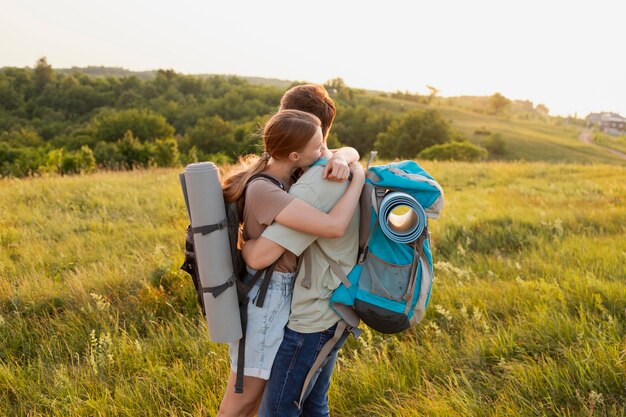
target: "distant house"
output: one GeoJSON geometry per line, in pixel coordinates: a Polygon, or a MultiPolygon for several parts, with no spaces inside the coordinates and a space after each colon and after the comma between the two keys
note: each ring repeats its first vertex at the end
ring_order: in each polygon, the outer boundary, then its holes
{"type": "Polygon", "coordinates": [[[603,112],[601,113],[590,113],[586,119],[586,124],[588,127],[597,126],[602,131],[609,134],[617,135],[626,132],[626,119],[617,113],[607,112],[603,112]]]}

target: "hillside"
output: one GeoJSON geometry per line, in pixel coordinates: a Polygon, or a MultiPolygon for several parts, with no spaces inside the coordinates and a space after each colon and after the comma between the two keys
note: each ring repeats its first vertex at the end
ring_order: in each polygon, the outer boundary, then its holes
{"type": "MultiPolygon", "coordinates": [[[[266,78],[211,75],[184,75],[171,70],[135,72],[120,68],[98,67],[55,69],[42,57],[34,68],[3,68],[0,73],[0,176],[20,177],[51,172],[66,174],[86,172],[99,168],[124,169],[153,166],[168,167],[206,159],[222,162],[234,161],[241,154],[259,151],[258,129],[277,108],[282,94],[293,82],[266,78]]],[[[487,150],[466,143],[461,146],[473,149],[477,158],[492,160],[624,164],[626,160],[605,147],[622,146],[621,140],[587,143],[581,140],[582,120],[575,118],[549,117],[546,106],[501,97],[437,97],[398,92],[390,93],[350,88],[339,77],[328,81],[326,85],[337,106],[337,115],[328,141],[331,147],[352,146],[365,156],[374,148],[385,158],[413,158],[429,147],[466,140],[487,150]]]]}
{"type": "Polygon", "coordinates": [[[423,110],[433,108],[442,113],[452,126],[462,132],[467,139],[478,145],[484,145],[488,135],[499,132],[506,145],[506,153],[497,159],[512,160],[589,163],[605,163],[626,164],[626,160],[612,154],[606,150],[580,140],[580,136],[583,130],[582,126],[561,118],[546,118],[542,120],[526,120],[510,116],[502,117],[471,111],[464,108],[435,103],[428,105],[411,101],[384,97],[379,94],[369,93],[361,100],[375,110],[388,110],[396,112],[403,112],[413,108],[423,110]],[[486,132],[487,134],[477,134],[477,132],[486,132]]]}
{"type": "MultiPolygon", "coordinates": [[[[119,67],[90,66],[88,67],[81,67],[61,68],[55,69],[58,73],[63,74],[82,73],[94,77],[129,77],[134,76],[143,80],[151,80],[155,78],[157,74],[157,70],[143,71],[134,71],[119,67]]],[[[284,90],[288,88],[294,81],[263,77],[243,76],[238,76],[234,74],[188,74],[197,77],[204,78],[216,76],[235,76],[244,79],[252,84],[273,86],[284,90]]]]}
{"type": "MultiPolygon", "coordinates": [[[[393,337],[366,330],[358,341],[351,340],[341,352],[330,395],[333,415],[344,417],[475,416],[617,416],[626,414],[626,338],[626,300],[623,293],[626,274],[626,166],[495,162],[487,163],[424,163],[424,167],[443,185],[447,201],[441,217],[431,223],[436,279],[425,320],[416,328],[393,337]]],[[[188,222],[177,176],[180,168],[19,179],[0,179],[0,415],[215,415],[229,373],[226,347],[209,342],[203,318],[197,308],[191,280],[178,269],[183,257],[184,229],[188,222]]]]}

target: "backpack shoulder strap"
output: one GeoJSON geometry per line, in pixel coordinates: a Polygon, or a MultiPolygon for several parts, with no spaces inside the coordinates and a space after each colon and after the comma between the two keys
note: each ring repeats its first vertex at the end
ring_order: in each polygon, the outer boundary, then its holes
{"type": "MultiPolygon", "coordinates": [[[[238,356],[235,386],[235,393],[243,393],[243,386],[245,354],[245,345],[248,316],[248,305],[249,299],[248,294],[252,287],[262,278],[260,290],[253,302],[259,307],[263,307],[266,295],[276,263],[276,261],[268,267],[257,271],[250,282],[246,284],[237,279],[237,286],[243,335],[238,344],[238,356]]],[[[245,187],[255,180],[263,178],[268,180],[278,187],[284,190],[284,185],[278,179],[271,175],[263,172],[253,175],[247,182],[245,187]]],[[[245,193],[242,197],[245,205],[245,193]]]]}
{"type": "MultiPolygon", "coordinates": [[[[343,270],[335,260],[329,257],[316,240],[312,245],[315,245],[327,262],[329,264],[330,268],[340,280],[342,284],[348,288],[350,288],[352,284],[343,270]]],[[[303,281],[302,286],[310,287],[311,272],[310,270],[311,266],[311,262],[307,262],[305,265],[305,276],[303,281]],[[308,281],[308,285],[305,285],[305,281],[308,281]]]]}
{"type": "Polygon", "coordinates": [[[308,167],[311,168],[317,166],[325,166],[328,162],[329,158],[323,157],[321,157],[308,167]]]}
{"type": "Polygon", "coordinates": [[[263,178],[268,180],[274,184],[278,187],[284,190],[285,188],[282,182],[275,177],[269,174],[264,172],[261,172],[254,175],[249,178],[246,184],[246,188],[251,182],[260,178],[263,178]]]}
{"type": "Polygon", "coordinates": [[[322,366],[333,348],[339,340],[347,328],[345,321],[338,321],[333,337],[327,341],[318,354],[316,359],[306,376],[299,400],[295,405],[300,409],[306,392],[308,387],[311,382],[313,377],[318,369],[322,366]]]}
{"type": "Polygon", "coordinates": [[[407,316],[411,308],[411,301],[413,298],[416,287],[417,269],[422,257],[423,253],[423,249],[424,241],[427,237],[428,233],[427,227],[425,227],[417,240],[412,244],[413,248],[413,258],[411,266],[409,282],[405,293],[402,298],[406,301],[406,307],[404,313],[407,316]]]}
{"type": "Polygon", "coordinates": [[[361,333],[360,329],[351,327],[345,320],[341,320],[336,324],[336,328],[332,338],[327,341],[320,350],[315,360],[305,378],[305,379],[299,400],[295,404],[300,410],[305,395],[312,380],[317,371],[322,367],[333,349],[342,336],[345,331],[352,333],[355,338],[358,338],[361,333]]]}

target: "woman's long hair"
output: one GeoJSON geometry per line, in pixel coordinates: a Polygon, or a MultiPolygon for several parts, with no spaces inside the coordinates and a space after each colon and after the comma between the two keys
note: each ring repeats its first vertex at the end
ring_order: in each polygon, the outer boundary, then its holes
{"type": "Polygon", "coordinates": [[[254,175],[264,170],[270,157],[279,160],[287,158],[290,153],[302,151],[321,125],[319,118],[309,113],[297,110],[281,110],[270,118],[263,129],[264,152],[262,157],[254,155],[247,155],[240,158],[240,166],[223,181],[222,187],[225,200],[231,202],[239,200],[243,193],[248,180],[254,175]]]}

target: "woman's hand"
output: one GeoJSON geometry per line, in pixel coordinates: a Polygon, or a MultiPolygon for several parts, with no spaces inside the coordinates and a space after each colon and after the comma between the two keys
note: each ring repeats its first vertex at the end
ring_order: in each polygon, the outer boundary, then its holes
{"type": "Polygon", "coordinates": [[[347,180],[349,176],[350,172],[349,165],[343,157],[335,153],[328,161],[324,169],[323,178],[329,181],[338,182],[343,182],[347,180]]]}
{"type": "Polygon", "coordinates": [[[363,186],[365,179],[365,174],[362,165],[358,162],[350,163],[350,168],[352,175],[352,179],[342,196],[329,213],[321,211],[302,200],[295,198],[275,216],[275,221],[289,228],[316,236],[328,238],[334,238],[343,236],[354,214],[363,186]]]}
{"type": "Polygon", "coordinates": [[[358,180],[356,181],[364,182],[365,176],[365,172],[362,165],[357,161],[358,162],[353,162],[349,164],[349,168],[352,175],[352,181],[358,180]]]}

